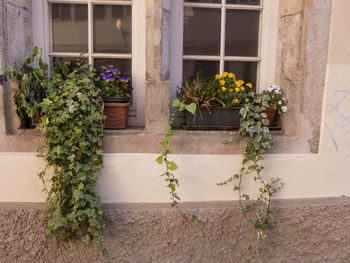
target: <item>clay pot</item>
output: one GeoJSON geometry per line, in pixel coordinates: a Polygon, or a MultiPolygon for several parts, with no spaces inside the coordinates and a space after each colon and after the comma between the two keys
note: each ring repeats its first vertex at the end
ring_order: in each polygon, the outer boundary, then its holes
{"type": "Polygon", "coordinates": [[[104,102],[104,114],[106,117],[104,124],[104,128],[107,129],[126,129],[128,117],[129,103],[124,102],[104,102]]]}
{"type": "Polygon", "coordinates": [[[276,107],[270,107],[266,109],[265,113],[267,114],[267,118],[269,122],[268,127],[272,127],[271,126],[274,120],[276,115],[277,109],[276,107]]]}

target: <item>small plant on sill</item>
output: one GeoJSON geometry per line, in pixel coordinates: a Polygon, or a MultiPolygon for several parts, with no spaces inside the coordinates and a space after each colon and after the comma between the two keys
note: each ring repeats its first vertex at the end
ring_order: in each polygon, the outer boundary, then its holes
{"type": "Polygon", "coordinates": [[[49,77],[47,73],[47,66],[42,59],[42,51],[40,47],[35,47],[31,55],[23,61],[21,67],[18,69],[17,65],[10,66],[8,70],[1,74],[0,84],[7,80],[7,75],[13,81],[18,83],[18,89],[15,90],[14,97],[14,102],[16,106],[16,112],[22,121],[28,118],[36,118],[35,122],[38,122],[40,118],[40,104],[46,95],[47,86],[49,81],[49,77]]]}

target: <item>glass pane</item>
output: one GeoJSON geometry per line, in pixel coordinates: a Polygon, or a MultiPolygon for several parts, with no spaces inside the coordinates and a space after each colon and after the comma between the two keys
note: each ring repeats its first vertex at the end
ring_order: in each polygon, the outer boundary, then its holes
{"type": "Polygon", "coordinates": [[[226,0],[226,3],[229,4],[235,4],[250,5],[260,5],[260,0],[226,0]]]}
{"type": "Polygon", "coordinates": [[[183,63],[183,80],[186,80],[195,77],[195,76],[198,71],[202,71],[204,76],[213,76],[219,72],[219,62],[217,61],[210,61],[190,60],[184,60],[183,63]]]}
{"type": "Polygon", "coordinates": [[[107,66],[112,66],[115,68],[119,69],[123,75],[127,75],[131,76],[132,71],[131,68],[131,59],[121,59],[103,58],[95,58],[94,61],[94,66],[100,74],[101,71],[103,66],[109,67],[107,66]]]}
{"type": "Polygon", "coordinates": [[[259,29],[259,21],[260,11],[242,10],[227,10],[226,17],[226,37],[225,50],[226,56],[258,56],[259,29]]]}
{"type": "Polygon", "coordinates": [[[52,71],[54,67],[58,67],[61,71],[64,60],[65,61],[70,61],[70,66],[71,70],[73,70],[79,68],[78,64],[80,65],[84,64],[88,64],[88,59],[86,58],[65,57],[51,57],[51,69],[52,71]]]}
{"type": "Polygon", "coordinates": [[[257,62],[253,62],[233,61],[226,61],[224,66],[224,70],[228,72],[231,72],[235,74],[237,79],[241,79],[242,80],[246,83],[252,83],[253,85],[254,90],[256,90],[257,78],[257,62]]]}
{"type": "Polygon", "coordinates": [[[200,3],[221,3],[221,0],[186,0],[183,2],[187,2],[200,3]]]}
{"type": "Polygon", "coordinates": [[[94,52],[117,53],[131,53],[132,29],[132,21],[131,17],[132,13],[131,6],[127,5],[93,5],[93,20],[94,44],[93,46],[94,52]]]}
{"type": "Polygon", "coordinates": [[[83,4],[64,4],[54,3],[50,5],[52,24],[52,51],[57,52],[88,52],[88,10],[87,5],[83,4]]]}
{"type": "Polygon", "coordinates": [[[221,13],[220,9],[204,8],[200,8],[184,7],[184,32],[183,55],[219,55],[220,51],[220,19],[221,13]]]}

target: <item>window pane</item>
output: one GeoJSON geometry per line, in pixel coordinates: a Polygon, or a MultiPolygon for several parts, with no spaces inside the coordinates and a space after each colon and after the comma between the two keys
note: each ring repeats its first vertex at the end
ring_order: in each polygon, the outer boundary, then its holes
{"type": "Polygon", "coordinates": [[[260,5],[260,0],[226,0],[226,3],[229,4],[236,4],[251,5],[260,5]]]}
{"type": "Polygon", "coordinates": [[[195,77],[195,76],[198,71],[202,71],[203,72],[203,76],[213,76],[219,72],[219,62],[217,61],[210,61],[190,60],[184,60],[183,63],[183,80],[186,80],[195,77]]]}
{"type": "Polygon", "coordinates": [[[187,2],[200,3],[221,3],[221,0],[186,0],[183,2],[187,2]]]}
{"type": "Polygon", "coordinates": [[[104,66],[109,67],[107,66],[112,66],[115,68],[119,69],[123,75],[127,75],[131,76],[132,71],[131,68],[131,59],[122,59],[102,58],[95,58],[94,61],[94,67],[98,70],[96,71],[100,72],[102,71],[102,67],[104,66]]]}
{"type": "Polygon", "coordinates": [[[55,3],[50,5],[51,9],[52,29],[52,51],[57,52],[88,52],[88,10],[87,5],[83,4],[63,4],[55,3]]]}
{"type": "Polygon", "coordinates": [[[226,15],[226,37],[225,50],[226,56],[258,56],[259,29],[259,21],[260,11],[240,10],[229,10],[228,8],[226,15]]]}
{"type": "Polygon", "coordinates": [[[220,9],[204,8],[200,8],[184,7],[184,36],[183,51],[184,55],[219,55],[220,43],[220,19],[221,13],[220,9]]]}
{"type": "Polygon", "coordinates": [[[131,53],[132,29],[131,10],[131,6],[127,5],[122,6],[114,5],[94,5],[93,10],[94,16],[93,14],[94,47],[93,45],[94,52],[117,53],[131,53]]]}
{"type": "Polygon", "coordinates": [[[65,57],[51,57],[51,63],[52,67],[51,70],[55,67],[62,69],[63,62],[66,61],[70,61],[70,68],[73,70],[79,68],[78,64],[80,65],[84,64],[88,64],[88,60],[87,58],[83,58],[65,57]]]}
{"type": "Polygon", "coordinates": [[[254,90],[256,90],[257,76],[257,62],[252,62],[232,61],[226,61],[224,66],[224,70],[228,72],[231,72],[235,74],[237,79],[241,79],[246,83],[252,83],[253,85],[254,90]]]}

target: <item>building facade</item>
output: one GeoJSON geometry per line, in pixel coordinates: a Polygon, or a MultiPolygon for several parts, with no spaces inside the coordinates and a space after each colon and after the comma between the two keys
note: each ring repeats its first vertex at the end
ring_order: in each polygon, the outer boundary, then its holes
{"type": "MultiPolygon", "coordinates": [[[[44,48],[45,60],[49,63],[56,59],[79,56],[82,49],[84,59],[91,63],[115,63],[130,73],[138,86],[128,130],[106,131],[104,139],[104,165],[97,188],[106,208],[106,245],[112,255],[108,257],[79,242],[68,242],[56,248],[51,243],[45,246],[29,241],[33,229],[40,226],[45,198],[37,173],[45,167],[44,158],[36,156],[43,139],[38,132],[30,129],[20,129],[12,98],[16,84],[7,83],[0,90],[0,215],[1,231],[0,248],[1,262],[243,262],[249,255],[251,241],[256,235],[239,210],[237,193],[232,191],[232,186],[216,186],[240,168],[244,143],[223,144],[235,132],[229,131],[199,131],[177,130],[170,146],[171,156],[179,166],[177,173],[180,181],[179,195],[185,210],[198,216],[201,224],[195,225],[186,224],[169,204],[168,191],[162,177],[162,168],[154,161],[162,151],[161,142],[168,125],[170,101],[179,82],[201,67],[210,72],[232,70],[241,71],[247,77],[256,76],[254,84],[264,86],[275,83],[281,86],[288,100],[288,115],[282,118],[282,129],[273,132],[274,147],[264,160],[264,177],[281,177],[285,186],[276,196],[272,204],[274,223],[262,254],[257,258],[257,262],[348,262],[350,257],[349,228],[350,206],[349,195],[350,178],[347,173],[350,167],[350,107],[350,52],[347,46],[350,35],[349,0],[316,0],[214,1],[151,0],[99,1],[3,0],[0,5],[0,71],[15,63],[20,64],[36,44],[44,48]],[[124,45],[109,40],[105,42],[98,40],[108,38],[108,21],[118,17],[115,27],[125,29],[124,45]],[[243,35],[242,42],[230,41],[240,28],[256,34],[243,35]],[[86,29],[86,42],[74,37],[76,33],[86,29]],[[243,49],[247,39],[256,43],[255,49],[243,49]],[[232,29],[225,19],[234,25],[241,22],[237,29],[232,29]],[[202,17],[203,26],[192,17],[202,17]],[[238,50],[238,55],[227,50],[238,50]]],[[[246,182],[246,190],[254,196],[254,183],[246,182]]]]}

